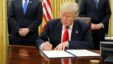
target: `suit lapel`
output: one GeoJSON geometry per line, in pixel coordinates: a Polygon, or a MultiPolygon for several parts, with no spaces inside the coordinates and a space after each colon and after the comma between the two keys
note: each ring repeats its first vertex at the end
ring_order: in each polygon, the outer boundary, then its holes
{"type": "Polygon", "coordinates": [[[33,2],[33,0],[29,0],[29,1],[27,8],[25,16],[29,11],[33,2]]]}
{"type": "Polygon", "coordinates": [[[105,0],[99,0],[99,3],[98,8],[99,10],[101,6],[103,2],[101,2],[105,0]]]}
{"type": "Polygon", "coordinates": [[[76,40],[80,39],[79,38],[81,28],[80,27],[80,23],[79,25],[78,20],[74,21],[74,22],[71,35],[71,39],[76,40]]]}
{"type": "Polygon", "coordinates": [[[23,7],[22,0],[18,0],[18,4],[19,2],[18,6],[22,8],[20,10],[24,16],[23,7]]]}
{"type": "Polygon", "coordinates": [[[90,4],[92,4],[93,7],[94,5],[95,10],[96,8],[97,10],[95,2],[93,1],[95,0],[88,0],[91,1],[90,4]],[[92,1],[94,3],[91,3],[92,1]]]}

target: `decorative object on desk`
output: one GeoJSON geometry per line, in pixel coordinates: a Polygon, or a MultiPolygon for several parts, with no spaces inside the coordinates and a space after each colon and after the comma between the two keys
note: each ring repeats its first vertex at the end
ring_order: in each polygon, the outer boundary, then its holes
{"type": "Polygon", "coordinates": [[[98,60],[90,60],[90,63],[93,64],[99,64],[100,61],[98,60]]]}
{"type": "Polygon", "coordinates": [[[113,40],[113,37],[105,37],[105,40],[113,40]]]}
{"type": "Polygon", "coordinates": [[[101,41],[100,45],[101,55],[103,61],[106,62],[113,62],[113,42],[109,41],[111,42],[107,41],[101,41]]]}

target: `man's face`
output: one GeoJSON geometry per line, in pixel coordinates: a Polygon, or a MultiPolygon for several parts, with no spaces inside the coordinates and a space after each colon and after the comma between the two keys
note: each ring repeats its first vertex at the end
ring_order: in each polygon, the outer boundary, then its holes
{"type": "Polygon", "coordinates": [[[61,23],[65,26],[70,26],[74,21],[75,17],[75,13],[71,12],[62,12],[61,15],[61,23]]]}

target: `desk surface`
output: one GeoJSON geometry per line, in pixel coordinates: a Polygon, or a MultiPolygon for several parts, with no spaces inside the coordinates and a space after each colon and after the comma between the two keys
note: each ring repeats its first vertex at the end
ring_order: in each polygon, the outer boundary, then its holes
{"type": "MultiPolygon", "coordinates": [[[[42,64],[43,58],[41,57],[39,52],[37,48],[33,46],[25,46],[11,45],[13,46],[9,46],[8,53],[8,64],[42,64]],[[24,56],[19,56],[19,49],[26,49],[28,51],[29,55],[30,56],[26,56],[22,57],[24,56]]],[[[72,59],[72,61],[73,63],[71,64],[91,64],[88,59],[79,59],[75,58],[77,59],[72,59]]],[[[51,59],[51,60],[50,64],[61,64],[61,60],[59,59],[51,59]]],[[[96,50],[95,50],[94,51],[98,53],[100,52],[96,50]]],[[[101,64],[100,62],[99,64],[101,64]]],[[[107,62],[107,64],[108,64],[108,63],[107,62]]]]}

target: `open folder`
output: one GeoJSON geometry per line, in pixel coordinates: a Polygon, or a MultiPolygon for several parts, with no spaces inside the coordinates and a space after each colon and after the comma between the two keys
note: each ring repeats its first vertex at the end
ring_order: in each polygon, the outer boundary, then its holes
{"type": "Polygon", "coordinates": [[[57,50],[53,50],[47,51],[42,50],[42,53],[48,58],[65,58],[78,57],[100,57],[100,54],[98,54],[94,52],[87,50],[64,50],[66,51],[59,50],[61,51],[57,50]]]}

